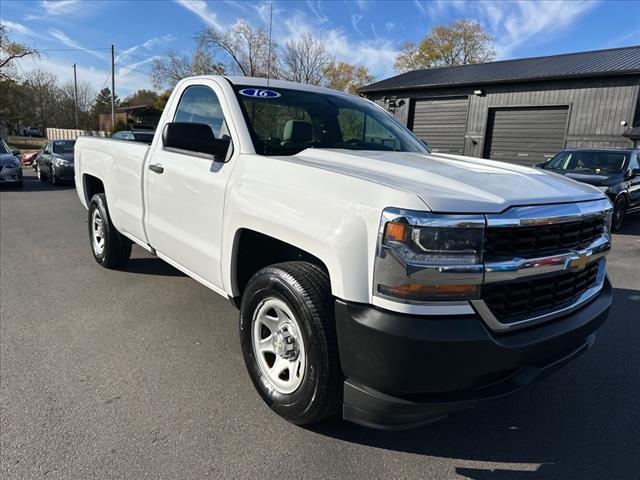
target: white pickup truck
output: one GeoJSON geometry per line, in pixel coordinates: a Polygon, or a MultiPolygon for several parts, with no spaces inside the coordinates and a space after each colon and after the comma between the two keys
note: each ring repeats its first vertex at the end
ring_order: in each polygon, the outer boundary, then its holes
{"type": "Polygon", "coordinates": [[[605,256],[610,248],[611,203],[601,191],[552,173],[494,161],[434,153],[381,107],[358,97],[317,87],[254,78],[203,76],[181,80],[169,99],[151,145],[99,138],[79,138],[75,146],[75,183],[80,200],[88,210],[89,236],[95,261],[107,268],[124,266],[134,242],[231,301],[240,309],[239,330],[246,367],[255,387],[270,408],[294,424],[309,424],[339,413],[349,421],[381,428],[405,428],[430,422],[450,412],[517,391],[576,357],[594,343],[594,332],[607,318],[612,296],[605,272],[605,256]]]}

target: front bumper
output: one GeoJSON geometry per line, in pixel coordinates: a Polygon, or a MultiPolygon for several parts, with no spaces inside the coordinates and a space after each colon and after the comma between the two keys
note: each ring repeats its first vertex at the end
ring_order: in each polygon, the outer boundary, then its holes
{"type": "Polygon", "coordinates": [[[23,181],[23,176],[22,167],[0,167],[0,183],[3,184],[15,183],[19,183],[23,181]]]}
{"type": "Polygon", "coordinates": [[[611,285],[607,279],[601,292],[594,300],[578,310],[556,320],[512,333],[497,334],[488,329],[478,316],[434,317],[407,315],[378,309],[369,305],[353,304],[337,299],[335,307],[340,359],[345,377],[343,415],[346,420],[379,428],[411,428],[440,418],[449,413],[471,407],[481,402],[513,393],[556,370],[588,349],[595,341],[595,331],[607,318],[612,298],[611,285]]]}
{"type": "Polygon", "coordinates": [[[74,166],[60,166],[54,165],[53,168],[56,178],[60,180],[67,181],[74,181],[74,166]]]}

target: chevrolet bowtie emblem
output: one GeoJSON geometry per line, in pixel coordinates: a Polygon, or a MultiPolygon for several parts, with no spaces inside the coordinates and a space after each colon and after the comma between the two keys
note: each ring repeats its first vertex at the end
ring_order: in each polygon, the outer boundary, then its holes
{"type": "Polygon", "coordinates": [[[585,254],[587,253],[577,254],[579,255],[575,258],[571,259],[570,263],[569,264],[570,268],[576,270],[580,270],[584,269],[589,261],[590,257],[590,255],[585,254]]]}

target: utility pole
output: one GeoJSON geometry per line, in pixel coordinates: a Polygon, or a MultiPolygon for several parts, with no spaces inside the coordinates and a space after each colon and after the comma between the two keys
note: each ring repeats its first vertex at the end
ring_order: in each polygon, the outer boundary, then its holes
{"type": "Polygon", "coordinates": [[[78,117],[78,99],[77,80],[76,67],[76,63],[73,64],[74,76],[74,85],[75,107],[75,124],[77,130],[79,128],[78,117]]]}
{"type": "Polygon", "coordinates": [[[112,130],[115,126],[116,121],[115,112],[115,58],[114,45],[111,45],[111,53],[112,67],[111,71],[112,85],[111,93],[112,97],[111,99],[112,121],[112,130]]]}

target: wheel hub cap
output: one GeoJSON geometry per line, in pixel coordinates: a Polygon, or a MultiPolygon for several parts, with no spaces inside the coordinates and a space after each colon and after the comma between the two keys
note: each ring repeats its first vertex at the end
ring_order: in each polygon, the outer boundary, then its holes
{"type": "Polygon", "coordinates": [[[297,357],[297,343],[296,338],[292,335],[286,330],[283,330],[273,335],[273,339],[272,343],[275,353],[280,357],[293,360],[297,357]]]}
{"type": "Polygon", "coordinates": [[[306,362],[305,347],[298,322],[289,306],[282,300],[271,297],[262,301],[255,310],[252,322],[252,345],[257,365],[268,384],[276,391],[283,394],[290,394],[299,388],[304,377],[306,362]]]}

